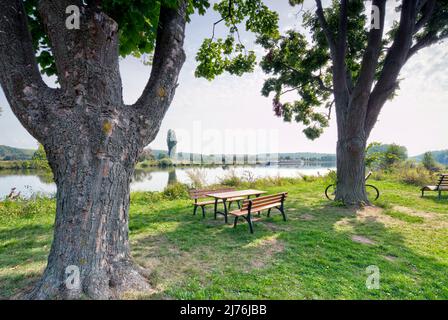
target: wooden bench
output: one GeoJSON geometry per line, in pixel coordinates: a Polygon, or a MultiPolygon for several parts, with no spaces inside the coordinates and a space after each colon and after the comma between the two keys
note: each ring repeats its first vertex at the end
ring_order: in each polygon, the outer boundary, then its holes
{"type": "MultiPolygon", "coordinates": [[[[193,215],[196,215],[197,208],[201,206],[203,218],[205,216],[205,206],[215,204],[216,199],[212,199],[206,195],[212,193],[231,192],[237,190],[233,188],[222,188],[220,189],[194,189],[189,191],[190,197],[195,200],[193,204],[194,208],[193,215]],[[209,198],[211,200],[205,200],[209,198]]],[[[228,198],[229,208],[230,208],[232,202],[237,202],[239,208],[240,206],[240,200],[245,199],[242,197],[228,198]]],[[[222,202],[222,199],[217,201],[222,202]]]]}
{"type": "Polygon", "coordinates": [[[240,209],[236,210],[230,212],[231,215],[235,216],[234,227],[237,225],[239,217],[243,217],[248,223],[249,227],[251,233],[253,233],[253,222],[260,220],[260,218],[253,218],[252,216],[254,212],[260,214],[260,212],[264,210],[268,210],[267,216],[270,216],[271,209],[275,209],[279,210],[283,217],[283,220],[286,221],[286,215],[284,211],[284,202],[287,194],[286,192],[273,195],[264,196],[252,199],[248,199],[244,200],[240,209]]]}
{"type": "Polygon", "coordinates": [[[433,185],[425,186],[422,188],[421,187],[422,196],[423,198],[425,190],[426,191],[433,191],[438,192],[438,197],[440,200],[442,191],[448,191],[448,174],[441,174],[438,180],[437,185],[433,185]]]}

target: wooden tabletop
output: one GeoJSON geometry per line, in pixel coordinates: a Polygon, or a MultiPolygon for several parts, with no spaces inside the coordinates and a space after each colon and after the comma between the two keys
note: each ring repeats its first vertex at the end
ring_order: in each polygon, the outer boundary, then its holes
{"type": "Polygon", "coordinates": [[[241,190],[225,192],[211,193],[207,194],[207,196],[208,196],[220,199],[225,199],[237,197],[243,197],[255,195],[258,195],[266,193],[266,191],[251,189],[247,189],[249,190],[241,190]]]}

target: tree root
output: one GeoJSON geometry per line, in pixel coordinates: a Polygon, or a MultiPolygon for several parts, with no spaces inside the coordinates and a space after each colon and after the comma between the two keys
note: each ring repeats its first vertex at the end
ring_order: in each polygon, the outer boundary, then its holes
{"type": "Polygon", "coordinates": [[[19,299],[34,300],[74,300],[89,299],[100,300],[119,299],[124,294],[128,292],[138,292],[151,293],[153,292],[147,278],[148,272],[139,266],[131,262],[122,262],[109,266],[108,272],[102,271],[84,270],[82,273],[79,286],[74,288],[69,288],[65,282],[65,278],[56,277],[54,272],[48,267],[43,276],[32,290],[22,295],[19,299]]]}

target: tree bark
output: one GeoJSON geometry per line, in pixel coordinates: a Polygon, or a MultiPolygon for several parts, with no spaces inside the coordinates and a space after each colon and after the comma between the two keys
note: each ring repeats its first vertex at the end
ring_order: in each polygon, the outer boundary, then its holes
{"type": "Polygon", "coordinates": [[[82,138],[77,144],[68,136],[69,141],[61,141],[65,149],[63,154],[52,146],[46,148],[57,186],[57,204],[54,237],[46,269],[42,278],[27,298],[40,299],[66,298],[73,299],[87,297],[95,299],[117,298],[124,292],[131,290],[150,290],[149,284],[140,273],[140,269],[132,262],[128,238],[129,187],[138,150],[130,150],[118,134],[110,139],[104,152],[98,151],[96,143],[89,143],[82,138]],[[79,269],[80,287],[71,287],[67,285],[68,278],[67,269],[73,266],[79,269]]]}
{"type": "Polygon", "coordinates": [[[337,184],[335,200],[340,201],[349,206],[369,204],[365,190],[365,167],[364,163],[365,157],[365,151],[367,138],[364,126],[364,120],[366,112],[366,101],[347,94],[335,93],[336,101],[336,110],[338,133],[338,138],[336,151],[337,163],[337,184]]]}
{"type": "Polygon", "coordinates": [[[44,146],[57,186],[57,206],[53,241],[46,269],[40,281],[25,297],[32,299],[72,299],[87,298],[100,299],[119,298],[122,293],[129,290],[150,290],[149,284],[131,258],[128,233],[130,183],[138,156],[145,146],[155,138],[164,115],[174,96],[180,71],[185,59],[183,48],[186,18],[186,1],[181,1],[177,9],[161,8],[154,60],[148,85],[136,104],[128,106],[123,103],[118,54],[118,25],[103,12],[85,5],[79,0],[39,1],[39,9],[52,45],[60,88],[50,90],[41,79],[34,54],[22,0],[0,0],[0,80],[11,108],[28,131],[44,146]],[[65,8],[72,3],[82,7],[80,30],[65,29],[65,8]],[[79,271],[79,287],[77,283],[75,269],[79,271]]]}
{"type": "Polygon", "coordinates": [[[357,206],[363,204],[370,204],[365,191],[365,157],[366,139],[360,136],[356,137],[348,137],[344,136],[338,138],[337,147],[337,187],[335,200],[340,201],[349,206],[357,206]]]}

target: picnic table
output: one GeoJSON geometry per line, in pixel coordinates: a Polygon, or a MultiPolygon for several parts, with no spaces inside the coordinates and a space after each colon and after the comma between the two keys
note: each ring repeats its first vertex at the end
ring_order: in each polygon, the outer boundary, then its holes
{"type": "Polygon", "coordinates": [[[252,196],[258,197],[262,194],[266,193],[266,191],[252,189],[244,190],[210,193],[206,195],[215,199],[214,210],[214,217],[216,220],[218,214],[224,215],[225,223],[229,222],[228,221],[228,214],[227,199],[241,197],[247,197],[248,200],[252,196]],[[218,211],[218,202],[222,200],[224,211],[218,211]]]}

